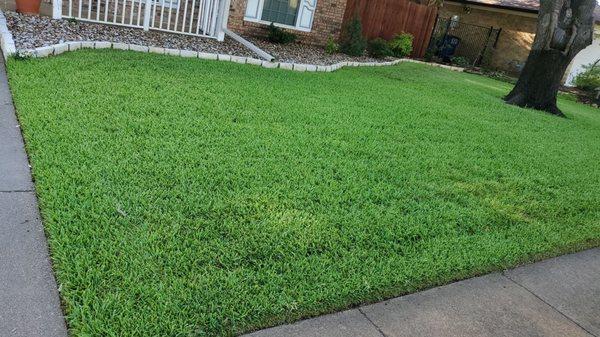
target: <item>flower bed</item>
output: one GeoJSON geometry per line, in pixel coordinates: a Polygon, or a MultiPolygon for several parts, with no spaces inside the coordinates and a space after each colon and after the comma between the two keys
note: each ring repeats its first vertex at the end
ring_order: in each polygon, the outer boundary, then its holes
{"type": "Polygon", "coordinates": [[[254,53],[237,42],[230,39],[220,42],[212,39],[179,34],[175,34],[109,25],[89,23],[65,20],[55,20],[48,17],[23,15],[13,12],[5,12],[8,27],[12,33],[16,48],[20,50],[48,46],[71,41],[105,41],[177,49],[182,49],[202,52],[250,57],[257,57],[254,53]]]}
{"type": "MultiPolygon", "coordinates": [[[[257,58],[257,55],[238,42],[228,38],[221,42],[208,38],[154,31],[144,31],[140,29],[123,27],[66,20],[55,20],[48,17],[23,15],[13,12],[5,12],[8,27],[12,34],[17,50],[33,49],[73,41],[103,41],[173,49],[187,50],[208,53],[257,58]]],[[[248,38],[259,47],[276,58],[278,62],[318,65],[333,65],[342,62],[357,62],[366,63],[382,61],[368,57],[353,57],[342,54],[328,55],[322,48],[298,43],[284,44],[274,44],[262,39],[254,38],[248,38]]]]}

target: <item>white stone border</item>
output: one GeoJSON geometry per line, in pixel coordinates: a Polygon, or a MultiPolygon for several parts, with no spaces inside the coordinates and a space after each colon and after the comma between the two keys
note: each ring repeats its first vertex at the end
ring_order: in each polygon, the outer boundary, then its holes
{"type": "Polygon", "coordinates": [[[128,50],[151,53],[171,55],[175,56],[232,62],[242,64],[249,64],[259,66],[266,68],[276,68],[301,72],[331,72],[345,67],[368,66],[387,66],[397,64],[406,60],[400,59],[388,62],[342,62],[331,65],[319,65],[279,62],[272,62],[255,58],[223,54],[199,52],[188,50],[171,49],[159,47],[137,45],[135,44],[115,43],[103,41],[79,41],[62,43],[18,52],[38,58],[61,54],[68,51],[72,51],[85,48],[96,49],[109,49],[128,50]]]}
{"type": "Polygon", "coordinates": [[[3,12],[0,9],[0,48],[4,56],[5,60],[9,57],[13,55],[17,52],[14,42],[13,37],[7,25],[6,19],[3,12]]]}
{"type": "Polygon", "coordinates": [[[245,57],[232,55],[209,53],[149,46],[102,41],[80,41],[57,44],[23,51],[25,55],[30,55],[33,57],[46,57],[54,55],[58,55],[67,51],[72,51],[83,48],[128,50],[193,58],[223,61],[260,66],[267,68],[276,68],[301,72],[330,72],[338,70],[344,67],[377,66],[388,66],[395,65],[402,62],[407,62],[423,64],[443,68],[454,71],[463,72],[464,68],[457,67],[434,63],[430,63],[411,59],[398,59],[386,62],[341,62],[331,65],[320,65],[280,62],[272,62],[249,57],[245,57]]]}

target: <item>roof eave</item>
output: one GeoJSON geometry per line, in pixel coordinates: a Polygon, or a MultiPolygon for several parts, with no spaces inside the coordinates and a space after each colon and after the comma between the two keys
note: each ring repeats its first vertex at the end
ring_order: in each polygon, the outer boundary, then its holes
{"type": "Polygon", "coordinates": [[[475,1],[465,0],[451,0],[447,2],[452,2],[461,4],[479,6],[499,9],[515,11],[527,13],[537,14],[538,13],[538,9],[523,8],[519,7],[510,6],[494,4],[489,4],[475,1]]]}

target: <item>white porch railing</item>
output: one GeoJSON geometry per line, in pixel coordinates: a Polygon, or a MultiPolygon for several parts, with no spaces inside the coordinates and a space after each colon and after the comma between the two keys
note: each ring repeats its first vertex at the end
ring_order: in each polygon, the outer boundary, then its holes
{"type": "Polygon", "coordinates": [[[226,27],[230,0],[53,0],[53,15],[54,19],[67,18],[73,18],[78,20],[129,27],[156,30],[182,34],[215,38],[221,41],[224,39],[224,31],[226,27]]]}

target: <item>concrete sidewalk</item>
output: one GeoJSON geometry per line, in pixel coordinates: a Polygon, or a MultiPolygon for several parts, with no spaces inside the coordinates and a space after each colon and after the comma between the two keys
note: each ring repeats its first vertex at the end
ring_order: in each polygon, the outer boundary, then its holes
{"type": "Polygon", "coordinates": [[[488,336],[492,337],[543,336],[588,336],[600,337],[600,248],[563,256],[507,271],[466,280],[367,306],[256,332],[245,336],[250,337],[349,337],[353,336],[370,337],[391,337],[410,336],[415,337],[488,336]]]}
{"type": "Polygon", "coordinates": [[[68,335],[61,308],[56,284],[51,267],[46,240],[38,209],[37,201],[20,130],[16,118],[2,57],[0,61],[0,336],[5,337],[21,336],[34,337],[40,336],[49,337],[63,337],[68,335]]]}

